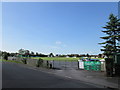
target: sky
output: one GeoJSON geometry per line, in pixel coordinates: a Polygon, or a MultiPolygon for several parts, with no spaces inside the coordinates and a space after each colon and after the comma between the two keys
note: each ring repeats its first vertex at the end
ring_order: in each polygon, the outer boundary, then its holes
{"type": "Polygon", "coordinates": [[[2,2],[119,2],[119,0],[2,0],[2,2]]]}
{"type": "Polygon", "coordinates": [[[106,22],[108,22],[108,18],[111,13],[113,13],[116,17],[118,14],[118,3],[116,2],[3,2],[2,5],[2,51],[15,52],[22,48],[22,49],[26,49],[31,51],[36,52],[47,54],[51,53],[51,52],[55,54],[88,54],[86,53],[92,54],[96,54],[103,53],[100,51],[101,47],[102,46],[97,43],[103,42],[103,40],[99,38],[106,35],[102,32],[103,28],[102,27],[106,25],[106,22]]]}

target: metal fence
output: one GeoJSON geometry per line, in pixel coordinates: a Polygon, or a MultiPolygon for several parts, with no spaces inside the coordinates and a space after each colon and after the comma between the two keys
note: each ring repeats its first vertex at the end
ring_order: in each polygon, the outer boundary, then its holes
{"type": "MultiPolygon", "coordinates": [[[[39,66],[44,67],[56,69],[65,69],[63,70],[68,69],[66,70],[71,69],[69,70],[74,69],[78,69],[78,62],[76,61],[71,61],[67,60],[63,61],[57,60],[43,60],[43,61],[42,65],[39,66]]],[[[26,60],[26,64],[30,65],[31,66],[36,66],[38,63],[38,59],[25,58],[13,57],[8,57],[8,60],[13,60],[25,63],[22,61],[25,60],[26,60]]]]}
{"type": "Polygon", "coordinates": [[[67,61],[69,60],[61,61],[57,60],[53,60],[48,62],[52,63],[53,68],[58,69],[78,69],[78,62],[76,61],[67,61]]]}

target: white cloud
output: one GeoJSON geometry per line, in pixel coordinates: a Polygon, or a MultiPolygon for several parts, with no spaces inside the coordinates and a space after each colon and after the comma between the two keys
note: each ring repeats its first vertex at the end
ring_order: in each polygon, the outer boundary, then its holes
{"type": "Polygon", "coordinates": [[[63,44],[61,43],[63,42],[59,41],[54,42],[58,45],[63,44]]]}
{"type": "Polygon", "coordinates": [[[58,46],[62,48],[67,47],[67,45],[60,41],[56,41],[55,43],[57,46],[60,45],[58,46]]]}

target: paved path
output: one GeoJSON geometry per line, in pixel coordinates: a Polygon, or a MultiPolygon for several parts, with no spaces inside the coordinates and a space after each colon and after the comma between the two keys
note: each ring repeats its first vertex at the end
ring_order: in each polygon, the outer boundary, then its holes
{"type": "Polygon", "coordinates": [[[48,72],[41,71],[30,67],[28,67],[25,65],[23,65],[15,63],[7,62],[3,62],[2,65],[2,88],[97,88],[99,87],[93,84],[87,83],[86,83],[82,81],[78,80],[76,80],[66,77],[61,77],[48,72]]]}

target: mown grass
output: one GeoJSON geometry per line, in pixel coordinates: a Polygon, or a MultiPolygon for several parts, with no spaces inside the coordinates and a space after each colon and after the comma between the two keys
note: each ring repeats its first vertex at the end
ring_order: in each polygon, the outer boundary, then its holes
{"type": "MultiPolygon", "coordinates": [[[[78,61],[78,60],[83,58],[79,57],[75,58],[71,57],[68,58],[64,57],[30,57],[33,59],[39,59],[40,58],[44,60],[51,60],[64,61],[78,61]]],[[[90,58],[92,59],[96,59],[100,60],[104,58],[90,58]]]]}
{"type": "Polygon", "coordinates": [[[40,58],[44,60],[51,60],[64,61],[76,61],[80,59],[81,58],[75,58],[69,57],[71,58],[61,57],[30,57],[33,59],[39,59],[40,58]]]}
{"type": "MultiPolygon", "coordinates": [[[[44,60],[50,60],[63,61],[78,61],[78,60],[83,58],[79,57],[75,58],[71,57],[68,58],[64,57],[29,57],[32,59],[39,59],[40,58],[44,60]]],[[[92,59],[96,59],[100,60],[104,58],[90,58],[92,59]]],[[[28,57],[24,57],[22,58],[26,58],[28,57]]]]}
{"type": "Polygon", "coordinates": [[[5,62],[10,62],[19,63],[23,63],[21,62],[12,60],[8,60],[0,59],[0,62],[4,61],[5,62]]]}

